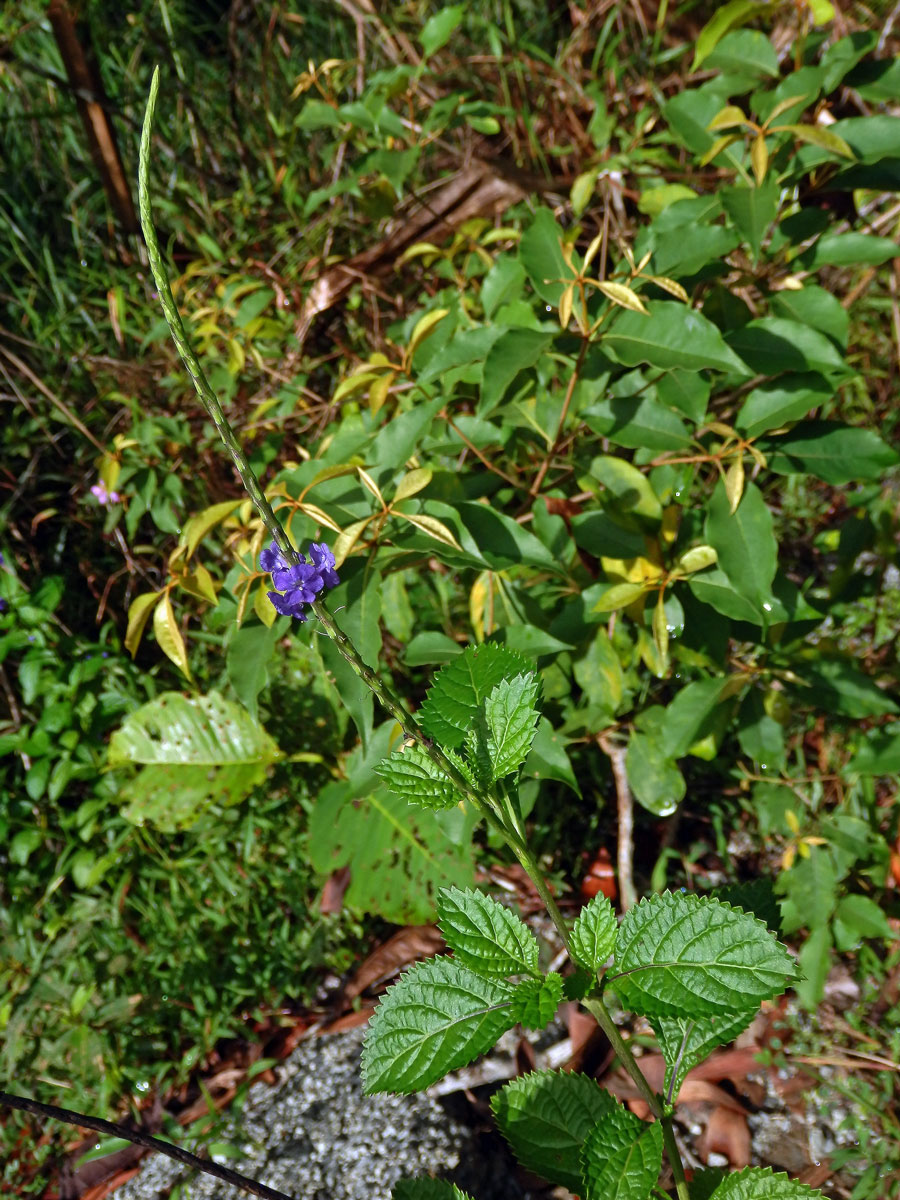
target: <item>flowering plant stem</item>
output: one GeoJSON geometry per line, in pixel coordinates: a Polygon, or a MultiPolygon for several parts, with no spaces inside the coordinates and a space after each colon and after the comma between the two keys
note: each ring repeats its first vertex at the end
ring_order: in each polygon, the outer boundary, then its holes
{"type": "MultiPolygon", "coordinates": [[[[153,277],[158,291],[163,312],[179,354],[200,399],[231,456],[251,500],[269,534],[288,562],[297,563],[304,561],[289,540],[232,429],[192,347],[172,293],[153,222],[149,188],[149,163],[152,123],[159,86],[159,68],[154,70],[141,136],[139,160],[139,204],[141,224],[153,277]]],[[[483,817],[499,831],[539,893],[564,945],[569,949],[569,935],[565,922],[535,857],[528,847],[515,802],[507,792],[489,798],[475,790],[443,751],[424,732],[386,683],[368,666],[320,600],[310,605],[324,631],[353,670],[398,724],[406,737],[414,740],[483,817]]],[[[600,995],[582,1001],[607,1035],[619,1059],[661,1125],[679,1200],[688,1200],[687,1186],[670,1119],[657,1095],[652,1091],[600,995]]]]}

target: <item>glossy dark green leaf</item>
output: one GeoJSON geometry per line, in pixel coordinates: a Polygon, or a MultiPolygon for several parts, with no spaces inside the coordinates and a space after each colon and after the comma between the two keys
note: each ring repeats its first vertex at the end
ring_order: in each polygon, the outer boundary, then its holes
{"type": "Polygon", "coordinates": [[[647,363],[657,368],[698,370],[709,368],[743,376],[750,373],[746,365],[725,342],[716,326],[701,314],[680,303],[672,301],[653,301],[648,315],[626,311],[621,313],[603,339],[603,349],[627,367],[647,363]]]}
{"type": "Polygon", "coordinates": [[[483,374],[482,392],[479,413],[483,416],[488,415],[503,398],[508,388],[520,371],[533,366],[545,352],[554,338],[554,333],[524,328],[512,328],[504,331],[491,347],[486,357],[483,374]]]}
{"type": "Polygon", "coordinates": [[[846,375],[850,373],[844,358],[830,340],[823,334],[799,322],[779,317],[764,317],[752,321],[727,335],[728,345],[745,360],[753,372],[775,377],[783,372],[812,372],[846,375]]]}
{"type": "Polygon", "coordinates": [[[778,548],[774,533],[772,516],[758,487],[748,482],[736,511],[732,513],[724,484],[720,480],[709,503],[706,522],[706,539],[718,553],[718,565],[742,599],[748,601],[762,618],[773,609],[772,585],[777,565],[778,548]]]}
{"type": "Polygon", "coordinates": [[[750,247],[754,262],[758,259],[762,241],[776,216],[781,189],[775,180],[770,180],[758,186],[736,185],[723,188],[720,194],[723,207],[732,223],[750,247]]]}
{"type": "Polygon", "coordinates": [[[813,270],[826,266],[856,266],[860,265],[878,266],[898,256],[898,244],[892,239],[853,231],[846,233],[827,233],[822,235],[810,249],[801,254],[799,260],[805,268],[813,270]]]}
{"type": "Polygon", "coordinates": [[[836,297],[823,288],[813,284],[809,284],[799,290],[785,289],[774,294],[769,301],[774,315],[801,322],[825,334],[843,350],[847,348],[850,320],[849,315],[836,297]]]}
{"type": "Polygon", "coordinates": [[[867,674],[857,668],[849,659],[830,655],[822,655],[810,662],[795,665],[794,672],[809,687],[798,691],[800,701],[827,712],[836,713],[853,718],[859,718],[896,713],[899,709],[895,699],[867,674]]]}
{"type": "Polygon", "coordinates": [[[630,397],[608,397],[596,402],[582,412],[581,416],[590,429],[617,445],[628,448],[661,451],[683,449],[690,444],[690,434],[682,419],[672,410],[663,405],[651,395],[630,397]]]}
{"type": "MultiPolygon", "coordinates": [[[[565,260],[561,247],[564,235],[549,209],[541,208],[521,238],[519,256],[535,292],[550,305],[557,306],[564,287],[563,281],[574,280],[574,273],[565,260]]],[[[578,262],[577,256],[573,261],[578,262]]]]}
{"type": "Polygon", "coordinates": [[[840,484],[866,479],[876,479],[900,461],[900,456],[871,429],[852,426],[836,421],[809,420],[796,425],[787,435],[766,442],[762,447],[771,470],[784,474],[809,473],[832,484],[840,484]]]}
{"type": "Polygon", "coordinates": [[[617,1101],[595,1081],[582,1074],[540,1071],[519,1078],[504,1087],[492,1097],[491,1105],[497,1124],[522,1166],[543,1178],[576,1192],[582,1189],[580,1154],[583,1142],[594,1126],[615,1110],[617,1101]]]}

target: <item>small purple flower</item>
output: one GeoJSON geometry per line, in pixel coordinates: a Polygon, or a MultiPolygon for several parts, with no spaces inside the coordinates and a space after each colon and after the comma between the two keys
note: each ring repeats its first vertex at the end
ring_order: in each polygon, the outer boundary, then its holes
{"type": "Polygon", "coordinates": [[[327,545],[314,543],[309,548],[310,563],[301,555],[298,563],[289,563],[282,552],[275,544],[260,553],[260,565],[263,570],[271,573],[275,591],[268,591],[269,600],[281,615],[292,616],[301,621],[306,621],[305,606],[314,602],[326,587],[334,587],[340,582],[335,566],[335,559],[327,545]]]}
{"type": "Polygon", "coordinates": [[[101,506],[106,506],[119,502],[121,498],[119,494],[114,491],[108,492],[104,483],[102,481],[90,487],[90,491],[95,497],[101,506]]]}

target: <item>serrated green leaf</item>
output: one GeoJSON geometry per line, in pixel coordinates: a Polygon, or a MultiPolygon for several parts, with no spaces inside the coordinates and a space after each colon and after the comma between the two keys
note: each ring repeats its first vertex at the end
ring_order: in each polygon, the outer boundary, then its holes
{"type": "Polygon", "coordinates": [[[720,902],[688,893],[667,893],[645,898],[625,915],[617,937],[614,974],[606,975],[631,1010],[648,1015],[697,1016],[739,1012],[781,993],[796,977],[795,962],[759,920],[720,902]]]}
{"type": "Polygon", "coordinates": [[[516,1021],[528,1029],[537,1030],[543,1029],[551,1021],[557,1010],[562,994],[563,982],[562,976],[555,972],[550,972],[546,977],[524,980],[516,986],[513,1001],[513,1010],[516,1021]]]}
{"type": "Polygon", "coordinates": [[[662,1126],[657,1122],[648,1124],[619,1105],[600,1121],[585,1139],[581,1155],[584,1184],[581,1194],[588,1200],[645,1200],[658,1179],[662,1163],[662,1126]]]}
{"type": "Polygon", "coordinates": [[[615,947],[618,926],[614,910],[608,898],[598,894],[583,908],[570,933],[570,945],[571,955],[578,964],[593,972],[601,970],[612,954],[615,947]]]}
{"type": "Polygon", "coordinates": [[[445,957],[420,963],[407,972],[384,996],[369,1023],[363,1048],[362,1067],[364,1089],[367,1094],[385,1091],[408,1093],[427,1087],[451,1071],[465,1065],[492,1047],[499,1036],[515,1023],[512,1007],[513,988],[504,982],[484,978],[445,957]]]}
{"type": "Polygon", "coordinates": [[[706,1058],[713,1049],[731,1042],[748,1026],[758,1011],[755,1006],[742,1012],[695,1018],[658,1016],[650,1016],[649,1021],[654,1030],[666,1064],[664,1091],[666,1102],[674,1103],[684,1080],[691,1069],[706,1058]]]}
{"type": "Polygon", "coordinates": [[[823,1192],[789,1178],[786,1174],[773,1172],[770,1168],[746,1168],[730,1175],[713,1191],[710,1200],[824,1200],[823,1192]]]}
{"type": "Polygon", "coordinates": [[[436,677],[418,714],[419,723],[428,735],[444,746],[455,748],[462,746],[482,703],[499,682],[533,670],[533,665],[520,654],[494,643],[486,643],[479,646],[470,646],[460,655],[442,668],[436,677]]]}
{"type": "Polygon", "coordinates": [[[516,770],[527,758],[535,735],[540,713],[536,706],[541,684],[535,672],[519,675],[512,680],[504,679],[493,688],[483,704],[488,736],[488,748],[491,770],[490,781],[496,781],[516,770]]]}
{"type": "Polygon", "coordinates": [[[463,797],[451,781],[432,760],[421,746],[414,745],[395,752],[375,768],[376,772],[388,785],[394,794],[410,803],[437,810],[455,807],[463,797]]]}
{"type": "Polygon", "coordinates": [[[471,1200],[467,1193],[460,1190],[456,1185],[444,1180],[435,1179],[428,1177],[421,1177],[410,1179],[400,1180],[395,1184],[391,1194],[393,1200],[471,1200]]]}
{"type": "Polygon", "coordinates": [[[438,898],[438,918],[441,931],[457,962],[481,973],[504,977],[520,974],[539,975],[539,948],[535,937],[518,916],[507,907],[482,892],[454,888],[441,889],[438,898]]]}
{"type": "Polygon", "coordinates": [[[616,1100],[593,1080],[582,1074],[544,1071],[522,1076],[492,1096],[491,1105],[498,1126],[521,1164],[528,1170],[573,1192],[581,1192],[580,1152],[584,1140],[597,1123],[609,1116],[616,1108],[616,1100]]]}
{"type": "Polygon", "coordinates": [[[716,889],[712,894],[712,898],[727,904],[734,908],[739,908],[763,921],[771,932],[777,937],[781,931],[781,914],[772,877],[766,876],[748,881],[724,885],[716,889]]]}

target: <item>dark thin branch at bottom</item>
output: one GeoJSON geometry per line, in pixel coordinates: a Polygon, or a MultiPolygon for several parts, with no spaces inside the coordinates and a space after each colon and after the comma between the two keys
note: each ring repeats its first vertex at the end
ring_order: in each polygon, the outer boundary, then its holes
{"type": "Polygon", "coordinates": [[[185,1165],[214,1176],[264,1200],[294,1200],[294,1198],[213,1162],[204,1160],[177,1146],[137,1130],[130,1129],[120,1124],[6,1093],[0,1091],[0,1105],[28,1112],[38,1116],[59,1120],[63,1122],[127,1140],[163,1154],[185,1165]]]}

